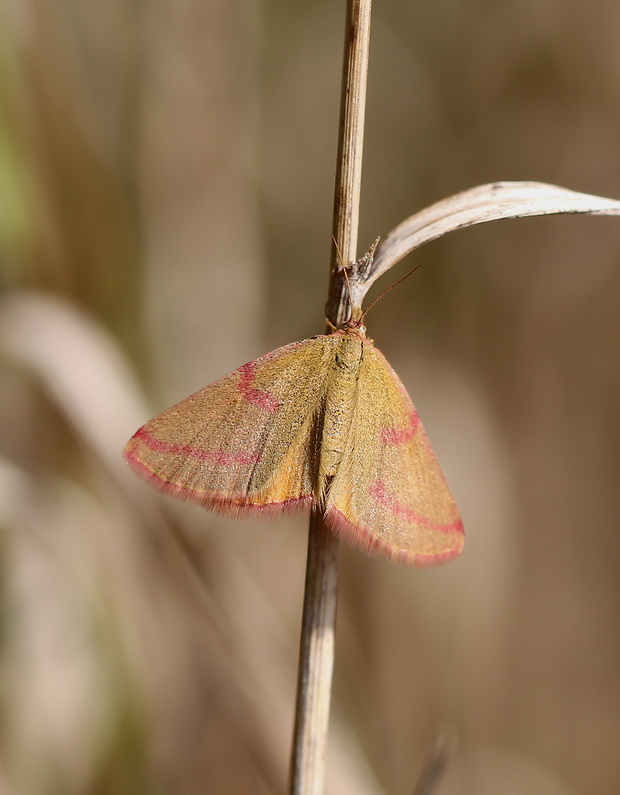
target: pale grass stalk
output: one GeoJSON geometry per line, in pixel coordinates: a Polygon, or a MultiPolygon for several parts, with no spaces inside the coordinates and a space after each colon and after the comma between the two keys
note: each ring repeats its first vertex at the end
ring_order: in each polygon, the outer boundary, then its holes
{"type": "MultiPolygon", "coordinates": [[[[305,592],[300,647],[295,725],[292,753],[290,795],[321,795],[324,789],[325,765],[334,653],[334,637],[337,601],[338,569],[338,540],[326,526],[321,515],[313,510],[310,520],[305,592]]],[[[341,266],[355,262],[359,216],[364,121],[370,34],[371,0],[348,0],[347,7],[338,155],[333,218],[333,238],[330,287],[326,313],[331,322],[340,326],[347,318],[351,308],[341,266]]]]}

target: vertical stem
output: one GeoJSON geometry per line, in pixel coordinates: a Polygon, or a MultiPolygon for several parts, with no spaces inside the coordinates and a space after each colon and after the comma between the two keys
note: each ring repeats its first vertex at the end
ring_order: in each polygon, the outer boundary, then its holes
{"type": "Polygon", "coordinates": [[[321,795],[323,788],[327,731],[328,730],[334,649],[334,636],[337,600],[338,572],[338,541],[317,512],[313,511],[310,520],[305,590],[299,661],[296,715],[292,754],[291,795],[321,795]]]}
{"type": "MultiPolygon", "coordinates": [[[[333,663],[338,574],[338,541],[325,524],[321,515],[313,511],[310,521],[306,581],[302,623],[294,736],[292,753],[290,795],[322,795],[323,791],[333,663]]],[[[338,156],[334,204],[332,259],[327,313],[331,320],[340,325],[349,318],[349,299],[339,262],[347,264],[356,260],[357,235],[359,218],[363,133],[370,33],[371,0],[348,0],[346,25],[338,156]]]]}
{"type": "Polygon", "coordinates": [[[328,318],[338,326],[348,319],[350,309],[348,293],[340,265],[348,265],[356,260],[360,197],[365,108],[369,53],[371,16],[371,0],[347,0],[347,24],[345,44],[337,168],[334,201],[332,232],[334,243],[332,248],[331,271],[328,305],[328,318]]]}

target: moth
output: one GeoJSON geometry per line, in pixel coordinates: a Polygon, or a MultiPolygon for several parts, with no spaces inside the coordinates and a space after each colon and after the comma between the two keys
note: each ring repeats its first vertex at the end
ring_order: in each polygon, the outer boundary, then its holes
{"type": "Polygon", "coordinates": [[[462,552],[463,527],[459,511],[418,415],[405,388],[387,361],[367,336],[362,316],[329,333],[286,345],[248,363],[155,417],[138,430],[128,443],[123,454],[133,470],[162,492],[228,515],[271,515],[310,507],[323,515],[326,523],[337,534],[369,554],[378,554],[408,565],[425,566],[446,562],[462,552]]]}

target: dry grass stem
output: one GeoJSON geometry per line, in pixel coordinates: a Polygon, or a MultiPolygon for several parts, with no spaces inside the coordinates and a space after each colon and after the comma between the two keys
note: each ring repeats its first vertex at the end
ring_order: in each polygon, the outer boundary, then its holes
{"type": "Polygon", "coordinates": [[[302,631],[301,639],[295,733],[293,747],[293,772],[291,792],[297,795],[323,792],[323,785],[326,742],[329,719],[338,579],[338,542],[319,514],[313,511],[311,515],[302,631]]]}
{"type": "MultiPolygon", "coordinates": [[[[321,517],[313,511],[309,527],[308,557],[300,650],[297,699],[291,771],[291,792],[295,795],[321,795],[323,788],[334,652],[334,634],[337,600],[338,564],[338,541],[325,525],[321,517]]],[[[341,100],[338,155],[334,205],[332,261],[327,316],[333,323],[342,324],[349,315],[349,297],[339,263],[341,257],[344,265],[355,260],[359,214],[364,117],[369,53],[371,9],[371,0],[349,0],[347,7],[345,47],[341,100]]]]}
{"type": "Polygon", "coordinates": [[[347,23],[343,72],[339,134],[339,145],[334,200],[333,224],[332,229],[333,238],[330,287],[326,313],[330,321],[339,326],[348,319],[350,308],[348,289],[342,273],[342,265],[352,264],[356,259],[360,198],[365,106],[370,40],[371,0],[349,0],[347,6],[347,23]]]}

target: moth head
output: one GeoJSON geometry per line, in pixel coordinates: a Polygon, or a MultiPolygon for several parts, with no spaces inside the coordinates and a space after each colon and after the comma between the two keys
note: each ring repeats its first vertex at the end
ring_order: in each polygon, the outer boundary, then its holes
{"type": "Polygon", "coordinates": [[[366,328],[363,322],[363,315],[361,312],[357,314],[353,313],[347,321],[343,325],[341,329],[345,331],[354,330],[365,336],[366,328]]]}

